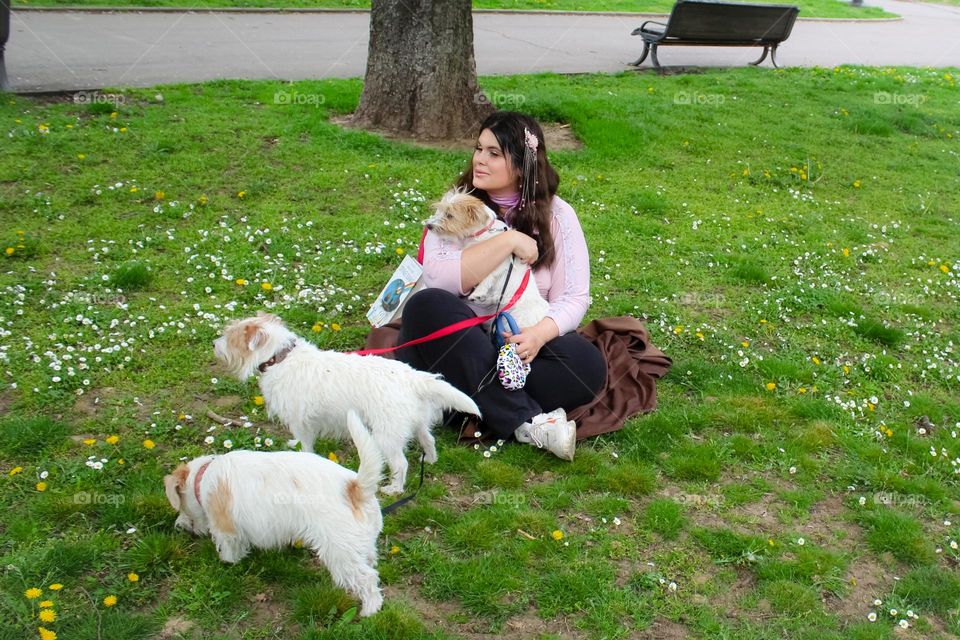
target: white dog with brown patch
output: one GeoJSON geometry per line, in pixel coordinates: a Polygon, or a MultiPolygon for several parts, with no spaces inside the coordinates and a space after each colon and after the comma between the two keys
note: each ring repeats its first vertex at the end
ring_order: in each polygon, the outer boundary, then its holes
{"type": "MultiPolygon", "coordinates": [[[[480,242],[506,230],[506,226],[483,201],[461,189],[456,189],[446,193],[441,200],[433,205],[435,213],[425,223],[427,229],[434,233],[461,241],[464,247],[480,242]]],[[[525,274],[530,267],[517,262],[511,270],[512,256],[502,262],[469,293],[468,300],[485,308],[490,313],[505,305],[519,288],[525,274]]],[[[520,327],[534,326],[547,315],[549,304],[541,295],[531,273],[527,286],[515,304],[509,311],[520,327]]]]}
{"type": "Polygon", "coordinates": [[[423,449],[426,463],[437,461],[435,442],[430,430],[448,409],[479,416],[480,412],[473,400],[434,374],[416,370],[402,362],[375,356],[363,356],[322,350],[290,331],[279,318],[271,314],[261,313],[254,317],[232,322],[214,343],[215,356],[241,381],[260,371],[259,384],[269,416],[282,422],[302,444],[302,450],[312,452],[317,436],[344,439],[348,434],[347,414],[353,409],[369,428],[391,471],[391,481],[382,491],[394,495],[403,491],[408,465],[404,451],[406,444],[415,436],[423,449]]]}
{"type": "Polygon", "coordinates": [[[233,563],[240,561],[251,548],[277,548],[299,541],[313,550],[330,572],[334,582],[362,601],[361,616],[371,615],[380,609],[383,599],[378,583],[376,543],[383,524],[376,493],[383,462],[381,453],[355,412],[348,412],[347,424],[358,450],[360,463],[357,473],[313,453],[235,451],[222,455],[201,457],[180,465],[163,480],[169,503],[179,512],[176,527],[201,535],[210,534],[223,561],[233,563]]]}

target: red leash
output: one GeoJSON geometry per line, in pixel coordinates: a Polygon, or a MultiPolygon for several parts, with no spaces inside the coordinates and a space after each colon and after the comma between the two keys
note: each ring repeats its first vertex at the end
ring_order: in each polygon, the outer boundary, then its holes
{"type": "Polygon", "coordinates": [[[351,354],[364,356],[369,355],[378,355],[391,352],[406,347],[438,339],[471,327],[479,325],[496,317],[499,312],[505,311],[514,305],[519,299],[528,284],[532,270],[528,268],[517,290],[505,306],[496,313],[481,316],[461,321],[435,331],[425,336],[407,342],[399,346],[375,349],[368,349],[349,352],[351,354]]]}

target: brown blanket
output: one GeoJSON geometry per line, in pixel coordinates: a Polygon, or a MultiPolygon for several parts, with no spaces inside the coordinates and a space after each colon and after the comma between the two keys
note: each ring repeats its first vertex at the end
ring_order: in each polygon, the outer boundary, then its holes
{"type": "Polygon", "coordinates": [[[666,374],[673,361],[650,343],[648,333],[644,325],[636,318],[624,316],[598,319],[578,329],[578,333],[598,347],[604,356],[607,364],[607,379],[604,387],[593,401],[568,412],[568,418],[577,421],[577,438],[581,439],[621,429],[628,418],[641,413],[650,412],[656,408],[656,380],[666,374]]]}
{"type": "MultiPolygon", "coordinates": [[[[570,411],[567,417],[577,422],[577,438],[581,439],[621,429],[627,420],[637,414],[653,411],[656,407],[656,380],[666,374],[672,364],[672,360],[649,342],[649,335],[644,325],[636,318],[624,316],[594,320],[576,331],[599,348],[607,362],[607,378],[604,387],[593,401],[570,411]]],[[[399,330],[399,323],[372,330],[366,341],[366,348],[377,348],[395,346],[399,330]]],[[[384,357],[394,357],[389,353],[384,357]]]]}

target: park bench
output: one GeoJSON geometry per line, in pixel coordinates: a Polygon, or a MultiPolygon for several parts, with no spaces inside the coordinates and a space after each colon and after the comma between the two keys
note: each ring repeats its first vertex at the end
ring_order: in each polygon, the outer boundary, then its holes
{"type": "Polygon", "coordinates": [[[640,35],[645,43],[641,57],[630,65],[639,66],[649,54],[655,67],[661,68],[656,54],[658,46],[679,45],[722,46],[756,46],[763,47],[761,58],[749,64],[758,65],[770,54],[773,65],[777,67],[775,56],[778,45],[789,37],[799,11],[798,7],[791,5],[779,5],[679,0],[674,6],[666,24],[653,21],[646,21],[630,35],[640,35]]]}

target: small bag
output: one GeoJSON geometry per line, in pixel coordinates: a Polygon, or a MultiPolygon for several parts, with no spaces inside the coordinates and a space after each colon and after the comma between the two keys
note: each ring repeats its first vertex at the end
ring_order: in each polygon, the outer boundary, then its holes
{"type": "Polygon", "coordinates": [[[516,345],[512,343],[507,343],[503,335],[504,328],[501,323],[505,322],[510,332],[518,335],[520,331],[515,321],[508,312],[500,312],[494,320],[493,333],[496,343],[499,348],[497,359],[497,371],[498,377],[503,387],[508,390],[519,390],[523,388],[531,368],[529,364],[525,364],[519,354],[516,345]]]}

